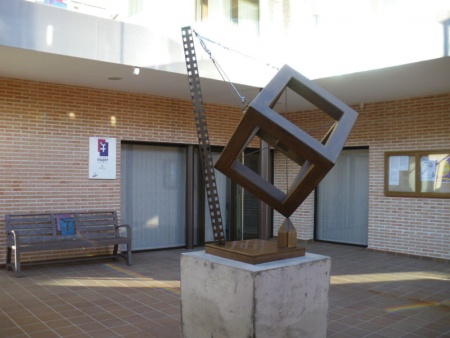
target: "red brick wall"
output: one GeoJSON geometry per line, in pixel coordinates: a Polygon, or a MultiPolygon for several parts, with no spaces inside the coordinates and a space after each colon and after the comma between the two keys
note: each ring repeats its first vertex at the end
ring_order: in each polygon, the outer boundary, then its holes
{"type": "MultiPolygon", "coordinates": [[[[88,180],[88,152],[89,136],[116,137],[119,146],[121,140],[170,143],[197,144],[190,100],[177,100],[94,89],[10,79],[0,79],[0,206],[0,247],[4,247],[4,215],[11,213],[84,210],[101,209],[114,209],[120,211],[120,147],[118,147],[117,180],[88,180]],[[113,127],[110,119],[114,114],[118,123],[113,127]]],[[[383,193],[384,152],[396,150],[450,149],[450,94],[382,103],[366,104],[364,108],[354,107],[360,114],[346,146],[369,146],[370,193],[369,200],[369,248],[409,254],[450,259],[450,199],[386,198],[383,193]]],[[[242,116],[240,108],[207,106],[208,124],[212,145],[225,145],[242,116]]],[[[313,239],[314,197],[310,196],[292,218],[301,239],[313,239]]],[[[312,111],[293,114],[287,116],[306,131],[321,132],[324,115],[312,111]]],[[[285,184],[284,158],[276,155],[276,185],[285,184]]],[[[4,250],[0,250],[0,264],[4,262],[4,250]]],[[[52,256],[48,253],[33,259],[43,259],[52,256]]],[[[282,223],[275,215],[274,227],[282,223]]]]}

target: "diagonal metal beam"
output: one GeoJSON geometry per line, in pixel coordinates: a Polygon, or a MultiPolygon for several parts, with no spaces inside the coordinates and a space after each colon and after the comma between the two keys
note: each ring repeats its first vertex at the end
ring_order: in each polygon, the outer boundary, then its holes
{"type": "Polygon", "coordinates": [[[196,126],[205,182],[206,191],[213,233],[215,242],[221,244],[225,242],[225,238],[217,188],[214,169],[214,163],[212,157],[204,107],[196,54],[191,26],[182,27],[182,35],[189,85],[193,106],[194,115],[196,126]]]}

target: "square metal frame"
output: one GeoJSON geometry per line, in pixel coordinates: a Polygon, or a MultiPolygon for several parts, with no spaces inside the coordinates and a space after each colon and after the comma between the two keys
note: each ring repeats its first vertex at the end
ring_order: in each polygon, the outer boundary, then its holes
{"type": "Polygon", "coordinates": [[[315,188],[323,178],[334,165],[350,133],[358,114],[344,103],[290,67],[285,65],[251,103],[237,128],[214,166],[236,183],[240,185],[286,217],[290,216],[315,188]],[[285,193],[253,171],[239,161],[240,155],[255,137],[259,137],[270,145],[301,166],[300,170],[287,192],[285,193]],[[290,89],[316,106],[336,121],[320,142],[272,109],[287,86],[290,89]]]}

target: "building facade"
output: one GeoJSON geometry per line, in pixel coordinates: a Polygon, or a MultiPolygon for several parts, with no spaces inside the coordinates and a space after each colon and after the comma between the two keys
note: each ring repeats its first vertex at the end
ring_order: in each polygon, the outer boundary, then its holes
{"type": "MultiPolygon", "coordinates": [[[[210,239],[208,220],[204,211],[204,199],[195,148],[197,138],[189,96],[166,96],[157,91],[141,93],[112,87],[100,88],[95,77],[91,78],[92,84],[54,81],[43,72],[31,77],[3,68],[0,80],[0,165],[2,181],[0,189],[0,246],[5,246],[4,215],[15,213],[64,212],[79,210],[117,210],[123,222],[132,224],[136,250],[142,250],[186,245],[186,209],[193,205],[195,225],[194,244],[199,245],[210,239]],[[89,179],[89,137],[115,138],[117,145],[116,179],[108,180],[89,179]],[[192,205],[186,195],[186,165],[192,148],[196,168],[193,179],[196,188],[192,205]]],[[[313,239],[361,245],[374,250],[446,260],[450,260],[450,199],[446,196],[388,196],[385,191],[386,171],[386,153],[393,152],[437,151],[450,153],[450,85],[433,93],[424,88],[407,96],[391,97],[387,95],[377,100],[346,101],[360,114],[346,145],[341,170],[307,199],[291,218],[297,229],[298,239],[308,241],[313,239]],[[347,202],[334,209],[333,205],[342,200],[347,202]],[[339,186],[336,182],[349,182],[339,186]]],[[[254,224],[258,222],[259,205],[255,207],[254,198],[247,195],[219,176],[224,202],[223,206],[230,238],[259,236],[254,224]]],[[[95,49],[88,44],[84,51],[71,52],[70,57],[82,58],[89,52],[92,59],[105,63],[143,67],[142,59],[130,53],[142,40],[127,41],[127,29],[142,34],[138,27],[99,21],[96,27],[124,28],[126,54],[115,51],[116,42],[99,41],[103,32],[95,34],[95,49]]],[[[242,110],[237,105],[206,103],[211,143],[216,154],[225,146],[242,116],[242,110]]],[[[52,61],[52,56],[44,53],[58,54],[69,50],[57,44],[59,36],[55,33],[52,45],[47,43],[48,34],[33,40],[28,31],[11,36],[2,36],[2,45],[19,61],[22,52],[32,51],[52,61]]],[[[278,112],[303,129],[318,137],[327,120],[322,113],[312,107],[286,111],[282,106],[278,112]]],[[[298,168],[278,153],[273,152],[273,178],[275,185],[282,187],[295,177],[298,168]]],[[[152,56],[153,67],[167,71],[172,67],[178,74],[183,72],[183,56],[176,55],[163,67],[161,60],[164,56],[152,56]]],[[[38,253],[26,259],[39,260],[77,255],[80,251],[38,253]]],[[[274,211],[271,221],[274,236],[284,219],[274,211]]],[[[184,74],[172,80],[173,89],[189,86],[184,74]]],[[[71,19],[89,23],[93,20],[75,13],[71,19]]],[[[61,28],[74,42],[82,41],[81,36],[69,35],[68,27],[61,28]]],[[[450,68],[446,57],[439,65],[444,73],[450,68]]],[[[151,45],[140,48],[144,56],[152,52],[151,45]]],[[[258,158],[245,157],[257,169],[258,158]]],[[[35,11],[37,4],[27,3],[27,9],[35,11]]],[[[73,66],[82,64],[80,59],[72,59],[73,66]]],[[[5,249],[0,254],[0,262],[5,260],[5,249]]],[[[73,71],[88,72],[95,69],[76,69],[73,71]]],[[[330,79],[342,85],[338,76],[330,79]]],[[[47,25],[41,23],[43,30],[48,33],[47,25]]]]}

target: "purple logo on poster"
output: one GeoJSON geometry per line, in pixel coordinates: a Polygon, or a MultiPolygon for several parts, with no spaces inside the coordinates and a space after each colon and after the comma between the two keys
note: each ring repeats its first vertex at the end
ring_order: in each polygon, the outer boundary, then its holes
{"type": "Polygon", "coordinates": [[[450,157],[446,157],[448,158],[444,161],[442,173],[442,181],[446,183],[450,183],[450,157]]]}
{"type": "Polygon", "coordinates": [[[100,156],[108,156],[108,142],[104,139],[98,139],[98,151],[100,156]]]}

